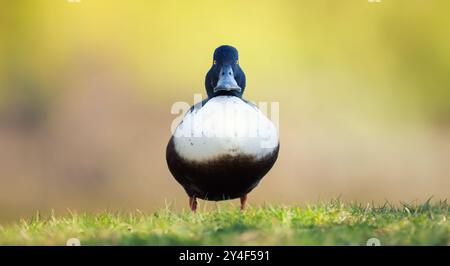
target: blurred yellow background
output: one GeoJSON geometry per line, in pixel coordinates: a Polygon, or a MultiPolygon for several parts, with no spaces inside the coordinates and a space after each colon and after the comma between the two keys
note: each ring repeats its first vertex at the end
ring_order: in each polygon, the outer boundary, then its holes
{"type": "Polygon", "coordinates": [[[193,103],[193,93],[204,93],[204,77],[212,62],[212,53],[217,46],[229,43],[240,51],[240,63],[248,77],[245,98],[254,101],[275,101],[280,103],[281,152],[277,164],[250,196],[250,204],[314,202],[340,196],[345,200],[368,202],[425,200],[432,196],[438,199],[448,198],[450,191],[450,36],[449,0],[383,0],[377,4],[366,0],[252,1],[40,0],[3,0],[0,7],[0,220],[30,214],[38,210],[97,210],[105,208],[123,210],[139,209],[149,211],[166,206],[167,202],[180,209],[187,206],[186,195],[167,170],[165,159],[165,147],[170,136],[170,124],[176,116],[170,113],[171,104],[178,101],[193,103]]]}

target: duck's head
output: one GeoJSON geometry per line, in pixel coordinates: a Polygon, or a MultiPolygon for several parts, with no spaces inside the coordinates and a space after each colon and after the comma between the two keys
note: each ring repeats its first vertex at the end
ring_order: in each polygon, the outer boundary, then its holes
{"type": "Polygon", "coordinates": [[[205,85],[208,96],[210,98],[221,95],[229,95],[241,97],[244,91],[246,83],[245,75],[239,64],[238,52],[236,48],[224,44],[216,49],[213,56],[213,64],[211,68],[208,72],[205,79],[205,85]]]}

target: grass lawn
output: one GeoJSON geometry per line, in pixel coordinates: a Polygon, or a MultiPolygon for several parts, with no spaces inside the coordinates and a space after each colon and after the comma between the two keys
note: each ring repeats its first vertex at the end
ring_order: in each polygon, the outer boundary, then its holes
{"type": "Polygon", "coordinates": [[[167,208],[154,213],[145,214],[138,211],[130,214],[104,212],[99,214],[75,213],[62,217],[37,215],[27,220],[21,220],[14,224],[0,225],[0,245],[65,245],[67,239],[74,237],[80,239],[82,245],[365,245],[368,238],[377,237],[383,245],[450,245],[450,225],[449,206],[446,201],[434,203],[427,202],[419,205],[407,204],[396,207],[386,204],[382,206],[368,206],[357,204],[345,204],[339,200],[315,205],[295,206],[270,205],[261,207],[249,207],[245,212],[240,212],[237,206],[228,206],[209,211],[200,211],[195,214],[187,211],[175,212],[167,208]]]}

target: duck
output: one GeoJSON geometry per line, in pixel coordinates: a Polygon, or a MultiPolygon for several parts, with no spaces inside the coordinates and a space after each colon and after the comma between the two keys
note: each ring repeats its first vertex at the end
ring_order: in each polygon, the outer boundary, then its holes
{"type": "Polygon", "coordinates": [[[243,94],[246,87],[246,76],[239,63],[238,49],[229,45],[222,45],[215,49],[213,56],[212,65],[205,77],[205,85],[207,98],[195,104],[187,111],[170,138],[166,150],[166,159],[169,170],[177,182],[183,187],[189,198],[189,207],[194,213],[197,209],[198,204],[197,199],[212,201],[230,200],[240,198],[240,210],[246,209],[247,196],[260,182],[273,166],[277,160],[280,147],[278,129],[270,119],[253,103],[243,98],[243,94]]]}

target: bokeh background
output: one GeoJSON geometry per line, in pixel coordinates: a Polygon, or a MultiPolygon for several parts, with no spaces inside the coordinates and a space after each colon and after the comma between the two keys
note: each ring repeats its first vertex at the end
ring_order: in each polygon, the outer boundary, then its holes
{"type": "Polygon", "coordinates": [[[193,93],[204,93],[204,75],[211,65],[213,49],[222,44],[232,44],[240,50],[240,63],[247,75],[248,84],[245,97],[253,101],[279,101],[280,116],[281,152],[277,164],[250,196],[250,204],[257,205],[267,203],[311,203],[340,196],[344,201],[375,202],[423,201],[431,197],[443,199],[450,195],[450,4],[444,0],[383,0],[377,4],[366,0],[250,1],[38,0],[1,0],[0,6],[0,221],[33,214],[37,210],[63,212],[67,209],[93,211],[102,209],[151,211],[169,205],[180,210],[188,205],[185,193],[170,175],[165,162],[165,147],[170,135],[170,126],[176,115],[169,113],[173,102],[183,101],[193,104],[193,93]]]}

